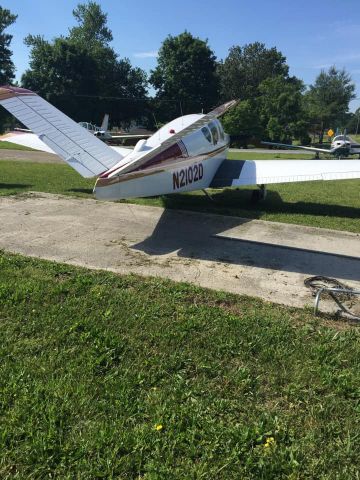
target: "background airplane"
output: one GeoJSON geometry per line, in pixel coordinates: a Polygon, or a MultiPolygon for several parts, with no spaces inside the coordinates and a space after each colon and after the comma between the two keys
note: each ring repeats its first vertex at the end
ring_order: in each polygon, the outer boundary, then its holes
{"type": "Polygon", "coordinates": [[[318,153],[324,153],[333,155],[338,158],[345,157],[352,155],[359,155],[360,159],[360,144],[356,142],[347,135],[345,129],[344,134],[338,135],[332,138],[331,144],[329,149],[316,147],[302,146],[301,145],[297,146],[289,144],[278,143],[274,142],[261,142],[262,144],[274,146],[282,148],[293,149],[301,149],[318,153]]]}
{"type": "MultiPolygon", "coordinates": [[[[133,150],[107,145],[79,125],[32,91],[15,87],[5,86],[0,88],[0,103],[19,120],[36,134],[38,147],[45,144],[45,148],[37,148],[55,153],[59,156],[84,177],[97,177],[94,191],[96,198],[110,200],[161,195],[202,189],[230,187],[246,185],[260,186],[259,198],[265,197],[265,184],[316,180],[328,180],[360,178],[360,160],[227,160],[229,137],[224,131],[218,118],[238,102],[232,101],[218,107],[207,114],[193,114],[180,117],[168,123],[146,140],[140,139],[133,150]]],[[[27,138],[30,147],[33,139],[27,138]]]]}
{"type": "Polygon", "coordinates": [[[121,134],[115,134],[115,135],[108,130],[109,118],[109,114],[105,114],[103,120],[102,125],[99,127],[88,122],[79,122],[79,124],[101,140],[107,142],[116,142],[121,140],[147,138],[151,136],[151,134],[133,134],[129,133],[121,134]]]}

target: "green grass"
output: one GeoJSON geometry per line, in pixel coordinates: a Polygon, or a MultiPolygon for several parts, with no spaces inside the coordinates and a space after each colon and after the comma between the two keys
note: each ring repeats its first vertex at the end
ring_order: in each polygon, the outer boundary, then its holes
{"type": "MultiPolygon", "coordinates": [[[[260,219],[343,230],[360,233],[360,198],[359,194],[360,180],[346,180],[348,181],[308,182],[289,184],[269,185],[267,200],[256,204],[251,203],[251,189],[228,189],[213,191],[215,202],[211,202],[202,192],[195,192],[142,199],[132,199],[130,203],[165,207],[166,208],[183,209],[260,219]]],[[[91,198],[94,181],[84,179],[66,165],[56,164],[35,164],[24,162],[1,161],[0,166],[0,195],[10,195],[25,192],[29,190],[79,196],[91,198]]],[[[250,158],[248,154],[231,154],[232,157],[250,158]]]]}
{"type": "Polygon", "coordinates": [[[27,151],[35,151],[35,150],[29,147],[24,146],[20,145],[5,141],[0,141],[0,149],[20,150],[27,151]]]}
{"type": "Polygon", "coordinates": [[[94,183],[93,179],[88,180],[83,178],[71,168],[65,164],[46,164],[11,161],[0,161],[0,195],[11,195],[25,192],[30,190],[35,191],[81,196],[85,197],[92,198],[92,190],[94,183]]]}
{"type": "Polygon", "coordinates": [[[144,279],[136,276],[121,276],[0,253],[0,416],[0,478],[5,479],[188,479],[340,479],[358,479],[360,451],[359,433],[360,337],[357,327],[323,318],[315,320],[309,312],[272,305],[262,301],[153,278],[144,279]]]}

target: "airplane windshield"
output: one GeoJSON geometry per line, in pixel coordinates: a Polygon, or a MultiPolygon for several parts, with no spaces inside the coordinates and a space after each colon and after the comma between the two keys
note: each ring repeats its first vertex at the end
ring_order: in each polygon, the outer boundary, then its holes
{"type": "Polygon", "coordinates": [[[95,132],[100,130],[100,128],[88,122],[79,122],[79,125],[86,129],[90,131],[95,132]]]}
{"type": "Polygon", "coordinates": [[[351,141],[351,138],[347,135],[338,135],[333,138],[333,142],[340,141],[351,141]]]}
{"type": "Polygon", "coordinates": [[[201,131],[204,135],[208,142],[211,143],[212,141],[212,139],[211,134],[209,130],[205,125],[201,130],[201,131]]]}
{"type": "Polygon", "coordinates": [[[224,140],[225,136],[224,135],[224,131],[222,125],[220,121],[217,121],[218,128],[220,135],[221,140],[224,140]]]}
{"type": "Polygon", "coordinates": [[[216,126],[215,122],[211,122],[209,125],[210,130],[212,134],[214,146],[215,145],[218,143],[219,139],[219,135],[218,130],[216,126]]]}

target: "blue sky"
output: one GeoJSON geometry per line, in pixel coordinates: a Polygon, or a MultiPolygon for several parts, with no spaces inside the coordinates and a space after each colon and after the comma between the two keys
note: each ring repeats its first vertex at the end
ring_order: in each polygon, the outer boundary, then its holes
{"type": "MultiPolygon", "coordinates": [[[[102,10],[108,13],[108,23],[113,33],[114,39],[112,46],[121,57],[128,57],[132,63],[148,71],[156,65],[156,53],[167,34],[176,35],[186,30],[203,39],[207,39],[218,59],[225,58],[230,46],[259,41],[263,42],[269,47],[276,46],[287,58],[291,74],[298,76],[307,84],[311,84],[321,70],[334,64],[338,67],[345,67],[357,85],[357,96],[360,96],[360,0],[303,0],[299,1],[289,0],[181,0],[152,0],[101,0],[102,10]]],[[[75,24],[71,10],[78,4],[79,0],[56,1],[52,0],[2,0],[0,5],[19,15],[17,21],[8,31],[14,35],[12,44],[13,58],[19,79],[28,64],[28,49],[22,42],[27,33],[40,34],[49,39],[68,32],[68,28],[75,24]]],[[[360,99],[352,101],[351,110],[360,107],[360,99]]]]}

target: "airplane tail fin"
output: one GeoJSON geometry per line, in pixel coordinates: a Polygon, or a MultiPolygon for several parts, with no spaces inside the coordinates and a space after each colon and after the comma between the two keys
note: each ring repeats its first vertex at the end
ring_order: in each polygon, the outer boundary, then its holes
{"type": "Polygon", "coordinates": [[[124,158],[121,154],[115,151],[35,93],[26,89],[3,85],[0,89],[0,104],[31,130],[49,147],[79,173],[84,177],[91,177],[99,175],[107,171],[124,158]]]}
{"type": "Polygon", "coordinates": [[[105,114],[101,125],[101,130],[106,132],[108,130],[109,118],[109,114],[105,114]]]}

